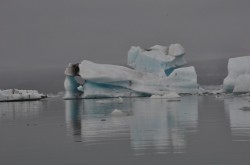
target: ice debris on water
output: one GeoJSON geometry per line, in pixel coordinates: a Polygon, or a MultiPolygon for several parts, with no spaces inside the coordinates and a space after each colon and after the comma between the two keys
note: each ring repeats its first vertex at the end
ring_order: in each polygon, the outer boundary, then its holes
{"type": "Polygon", "coordinates": [[[156,99],[180,99],[180,95],[178,95],[178,94],[174,92],[169,92],[171,93],[167,93],[163,95],[153,95],[149,98],[156,99]]]}
{"type": "Polygon", "coordinates": [[[40,93],[36,90],[26,90],[12,89],[9,89],[5,90],[0,90],[0,100],[1,102],[8,101],[24,101],[39,100],[47,97],[47,96],[41,93],[40,93]]]}
{"type": "Polygon", "coordinates": [[[111,116],[126,116],[126,112],[125,114],[122,110],[116,109],[114,109],[111,114],[111,116]]]}
{"type": "Polygon", "coordinates": [[[101,99],[96,101],[96,103],[104,104],[109,103],[117,103],[122,104],[123,102],[123,98],[119,97],[120,98],[110,99],[101,99]]]}

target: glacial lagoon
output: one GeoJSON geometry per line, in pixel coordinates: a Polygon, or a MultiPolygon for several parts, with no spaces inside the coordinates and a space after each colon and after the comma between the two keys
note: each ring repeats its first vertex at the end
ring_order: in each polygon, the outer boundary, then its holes
{"type": "Polygon", "coordinates": [[[217,97],[213,96],[196,96],[191,95],[181,97],[180,101],[161,99],[139,98],[124,98],[122,103],[111,99],[97,100],[93,99],[77,100],[64,100],[59,97],[30,102],[18,102],[0,103],[0,165],[24,165],[28,164],[43,165],[62,165],[67,164],[71,165],[108,164],[142,164],[146,165],[159,164],[195,164],[199,165],[204,164],[218,165],[225,164],[250,164],[250,159],[249,155],[250,151],[250,96],[221,96],[217,97]],[[118,109],[122,111],[121,115],[112,115],[113,109],[118,109]]]}

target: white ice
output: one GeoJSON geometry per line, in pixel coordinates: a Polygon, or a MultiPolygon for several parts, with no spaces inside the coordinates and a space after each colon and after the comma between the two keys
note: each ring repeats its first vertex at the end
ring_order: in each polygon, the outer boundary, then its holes
{"type": "Polygon", "coordinates": [[[9,89],[5,90],[0,90],[0,101],[8,101],[29,100],[40,99],[44,97],[45,97],[45,95],[35,90],[24,90],[12,89],[9,89]]]}
{"type": "Polygon", "coordinates": [[[155,94],[162,95],[168,92],[173,91],[179,93],[197,93],[198,91],[197,76],[194,67],[190,67],[175,69],[169,77],[162,77],[155,74],[137,71],[126,67],[114,65],[104,64],[98,64],[85,60],[79,64],[80,73],[79,73],[82,78],[87,81],[87,85],[84,84],[83,89],[84,92],[92,91],[96,91],[94,95],[98,94],[100,90],[107,90],[107,92],[103,91],[106,95],[110,94],[108,92],[114,88],[122,89],[131,91],[142,95],[155,94]],[[100,87],[96,88],[97,84],[100,87]],[[95,86],[92,85],[95,84],[95,86]]]}
{"type": "Polygon", "coordinates": [[[116,116],[117,117],[122,116],[126,116],[126,115],[123,111],[118,109],[114,109],[111,114],[111,116],[116,116]]]}
{"type": "Polygon", "coordinates": [[[250,92],[250,56],[244,56],[242,57],[238,57],[229,59],[228,66],[228,75],[224,80],[223,84],[223,88],[225,92],[250,92]]]}
{"type": "Polygon", "coordinates": [[[104,104],[111,103],[117,103],[122,104],[123,102],[123,98],[119,97],[118,98],[112,99],[101,99],[96,101],[96,103],[104,104]]]}
{"type": "Polygon", "coordinates": [[[199,90],[199,86],[197,83],[197,77],[195,69],[193,66],[187,67],[180,67],[186,64],[186,60],[184,59],[185,49],[179,44],[171,44],[169,47],[158,45],[153,46],[147,50],[142,49],[139,47],[132,47],[128,53],[128,65],[132,67],[133,69],[127,67],[107,64],[99,64],[86,60],[83,61],[79,64],[69,64],[65,71],[66,77],[64,85],[66,90],[65,98],[97,98],[120,97],[135,97],[157,95],[162,96],[170,92],[196,94],[199,90]],[[79,85],[74,77],[79,76],[84,80],[84,84],[79,85]]]}
{"type": "Polygon", "coordinates": [[[156,99],[179,99],[180,98],[180,94],[179,96],[176,92],[170,92],[168,93],[167,93],[163,95],[153,95],[149,98],[156,99]]]}
{"type": "Polygon", "coordinates": [[[165,71],[169,69],[173,69],[182,66],[186,64],[186,59],[185,61],[184,56],[185,52],[183,47],[179,44],[172,44],[168,47],[162,46],[160,45],[156,45],[147,50],[137,47],[132,46],[130,50],[128,52],[128,59],[127,64],[136,70],[145,72],[156,73],[163,71],[161,70],[165,71]]]}

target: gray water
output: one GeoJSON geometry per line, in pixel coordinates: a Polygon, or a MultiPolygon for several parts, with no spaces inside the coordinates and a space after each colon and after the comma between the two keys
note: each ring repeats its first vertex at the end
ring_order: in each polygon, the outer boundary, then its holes
{"type": "Polygon", "coordinates": [[[69,100],[65,101],[60,98],[50,98],[42,101],[26,102],[0,103],[0,165],[64,165],[115,164],[119,165],[124,164],[148,165],[157,164],[188,164],[207,165],[250,164],[250,97],[229,97],[225,98],[221,97],[217,98],[213,96],[183,96],[180,101],[168,101],[164,99],[136,98],[125,98],[121,104],[108,98],[104,103],[97,100],[69,100]],[[114,116],[110,114],[115,108],[123,111],[123,116],[114,116]]]}

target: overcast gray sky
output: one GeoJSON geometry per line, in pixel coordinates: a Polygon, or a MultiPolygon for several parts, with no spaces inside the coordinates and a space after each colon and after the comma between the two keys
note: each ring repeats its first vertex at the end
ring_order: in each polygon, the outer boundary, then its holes
{"type": "Polygon", "coordinates": [[[231,57],[250,55],[250,0],[0,0],[0,6],[0,88],[36,88],[46,92],[50,91],[55,92],[63,89],[63,71],[69,62],[79,62],[85,59],[100,63],[122,64],[126,64],[127,54],[128,49],[133,45],[137,45],[146,48],[156,44],[165,45],[172,43],[180,43],[186,48],[186,59],[195,65],[199,75],[213,75],[216,70],[221,70],[223,76],[226,70],[226,60],[231,57]],[[221,63],[215,65],[211,61],[221,61],[224,66],[217,66],[221,63]],[[205,68],[203,64],[207,64],[205,68]]]}

